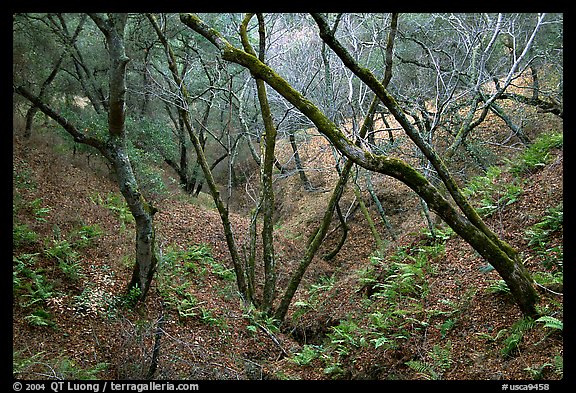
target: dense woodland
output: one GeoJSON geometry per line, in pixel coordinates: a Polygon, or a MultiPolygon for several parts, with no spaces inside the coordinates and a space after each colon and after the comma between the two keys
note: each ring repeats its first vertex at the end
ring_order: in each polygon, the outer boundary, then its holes
{"type": "Polygon", "coordinates": [[[554,13],[186,14],[13,13],[13,377],[25,379],[202,379],[562,380],[563,364],[563,15],[554,13]]]}

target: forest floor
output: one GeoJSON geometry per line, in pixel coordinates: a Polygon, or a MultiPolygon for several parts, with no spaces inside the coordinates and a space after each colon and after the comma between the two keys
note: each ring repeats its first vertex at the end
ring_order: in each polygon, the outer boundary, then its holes
{"type": "MultiPolygon", "coordinates": [[[[380,320],[380,327],[387,336],[377,336],[376,319],[388,311],[385,297],[378,298],[374,280],[383,277],[387,262],[402,249],[415,262],[420,252],[434,246],[427,237],[418,199],[397,182],[378,183],[382,200],[398,239],[391,240],[383,227],[380,231],[388,246],[384,255],[374,259],[374,241],[359,210],[350,219],[349,238],[338,255],[330,262],[316,256],[308,270],[282,328],[278,330],[240,302],[236,292],[220,218],[214,209],[181,193],[176,185],[156,199],[156,239],[164,257],[145,304],[134,305],[124,290],[132,272],[134,226],[118,199],[120,194],[105,165],[98,158],[70,151],[46,130],[26,141],[13,136],[13,235],[20,240],[13,248],[13,376],[24,379],[146,379],[152,371],[155,379],[201,380],[220,379],[295,379],[312,380],[343,379],[413,380],[418,379],[467,380],[557,380],[562,378],[563,332],[524,319],[508,293],[496,290],[499,277],[474,250],[457,236],[449,236],[442,251],[425,263],[425,274],[412,283],[426,290],[418,296],[397,297],[396,312],[387,315],[399,324],[395,330],[380,320]],[[158,359],[155,369],[151,364],[156,343],[158,359]],[[371,285],[362,279],[372,270],[371,285]]],[[[563,149],[554,150],[548,164],[524,177],[520,196],[485,220],[490,227],[520,252],[530,272],[555,273],[542,267],[543,256],[534,252],[526,239],[526,230],[544,218],[548,209],[563,203],[563,149]]],[[[283,288],[303,252],[303,244],[322,215],[331,182],[319,172],[310,178],[318,190],[308,194],[302,190],[295,175],[278,186],[276,244],[279,288],[283,288]]],[[[554,293],[541,293],[539,308],[563,321],[562,288],[554,293]]],[[[231,217],[239,245],[246,244],[250,220],[239,206],[231,217]]],[[[338,242],[340,231],[333,228],[319,255],[329,250],[338,242]]],[[[549,250],[563,245],[561,229],[548,243],[549,250]]],[[[348,192],[342,203],[351,205],[355,197],[348,192]]],[[[498,181],[509,181],[504,172],[498,181]]]]}

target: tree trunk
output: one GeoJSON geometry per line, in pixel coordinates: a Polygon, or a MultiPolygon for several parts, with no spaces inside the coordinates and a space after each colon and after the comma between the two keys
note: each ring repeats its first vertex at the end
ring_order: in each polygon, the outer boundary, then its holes
{"type": "Polygon", "coordinates": [[[114,14],[106,18],[96,14],[89,14],[105,36],[110,59],[108,122],[109,137],[104,149],[108,158],[112,163],[118,177],[117,181],[121,191],[135,220],[136,226],[136,261],[132,278],[127,288],[140,287],[140,300],[144,301],[156,268],[157,258],[155,251],[155,240],[153,222],[153,215],[157,210],[147,203],[140,191],[127,153],[125,124],[126,114],[126,67],[129,60],[125,53],[124,38],[127,14],[114,14]]]}
{"type": "Polygon", "coordinates": [[[296,169],[302,182],[303,186],[306,191],[312,191],[313,188],[303,168],[298,150],[297,144],[296,144],[294,132],[290,132],[289,136],[289,140],[293,151],[296,169]]]}
{"type": "MultiPolygon", "coordinates": [[[[261,138],[263,144],[261,148],[262,154],[261,177],[260,181],[261,187],[261,212],[263,216],[262,235],[264,271],[264,284],[261,308],[266,314],[270,313],[275,295],[276,279],[273,228],[274,198],[272,177],[275,158],[275,147],[277,131],[274,125],[264,82],[261,78],[255,78],[257,89],[257,94],[265,130],[261,138]]],[[[257,55],[249,43],[246,30],[248,23],[254,14],[247,14],[242,23],[240,29],[241,38],[245,50],[255,56],[257,55]]],[[[264,63],[265,43],[264,25],[262,16],[258,13],[258,19],[260,43],[258,56],[260,61],[264,63]]]]}
{"type": "Polygon", "coordinates": [[[371,179],[371,173],[368,171],[366,171],[365,177],[367,189],[373,200],[375,204],[381,218],[384,224],[393,240],[398,240],[391,225],[386,216],[385,210],[384,209],[375,191],[374,191],[371,179]]]}
{"type": "Polygon", "coordinates": [[[348,233],[349,228],[345,218],[342,213],[338,202],[335,207],[337,215],[340,221],[340,225],[342,228],[342,236],[340,240],[334,249],[326,254],[322,256],[323,259],[328,261],[334,258],[339,252],[345,243],[348,233]]]}
{"type": "MultiPolygon", "coordinates": [[[[195,132],[191,124],[189,113],[183,109],[179,109],[179,112],[194,148],[197,155],[197,159],[204,174],[205,179],[222,221],[225,236],[235,272],[237,285],[240,295],[244,302],[250,302],[245,276],[245,272],[240,257],[229,218],[229,212],[223,202],[204,153],[202,144],[195,132]]],[[[163,34],[153,14],[146,14],[164,47],[169,67],[173,78],[180,90],[180,99],[185,102],[189,101],[189,96],[184,84],[179,75],[175,56],[166,38],[163,34]]]]}
{"type": "Polygon", "coordinates": [[[296,270],[293,272],[287,287],[274,315],[275,319],[279,321],[283,321],[287,313],[289,306],[300,283],[307,269],[316,253],[323,241],[328,231],[333,215],[334,210],[342,195],[353,165],[352,161],[347,161],[340,175],[338,182],[335,186],[322,220],[303,256],[296,270]]]}
{"type": "Polygon", "coordinates": [[[132,277],[128,285],[128,290],[136,287],[140,289],[140,299],[144,300],[149,289],[158,261],[155,249],[155,234],[153,222],[153,216],[157,211],[154,207],[147,203],[139,190],[135,176],[126,151],[125,140],[117,138],[111,138],[107,144],[107,155],[111,161],[115,170],[120,190],[135,220],[136,231],[135,240],[135,244],[136,262],[134,266],[132,277]]]}
{"type": "Polygon", "coordinates": [[[377,229],[373,220],[364,202],[358,185],[355,182],[352,187],[355,195],[358,201],[361,211],[364,216],[369,227],[375,242],[376,250],[381,250],[383,243],[381,236],[377,229]]]}

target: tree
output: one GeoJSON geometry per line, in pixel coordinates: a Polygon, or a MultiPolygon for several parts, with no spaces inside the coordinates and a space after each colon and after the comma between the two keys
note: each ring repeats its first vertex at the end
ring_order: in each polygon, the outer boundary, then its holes
{"type": "Polygon", "coordinates": [[[129,59],[126,55],[124,40],[128,14],[110,14],[106,16],[98,14],[88,14],[105,37],[110,63],[108,85],[109,98],[108,103],[108,125],[105,137],[91,136],[82,131],[83,127],[74,124],[54,109],[40,97],[34,94],[24,86],[14,84],[14,91],[27,99],[48,116],[52,118],[72,136],[76,142],[94,147],[110,162],[115,170],[118,185],[135,220],[136,226],[136,237],[135,241],[136,261],[131,279],[128,285],[128,290],[136,287],[140,290],[139,299],[144,300],[150,286],[157,263],[157,257],[155,249],[155,237],[153,219],[157,209],[147,202],[141,192],[133,170],[127,150],[126,127],[126,67],[129,59]]]}
{"type": "MultiPolygon", "coordinates": [[[[232,234],[228,243],[237,275],[239,291],[247,301],[251,302],[268,315],[273,315],[279,322],[284,319],[290,303],[299,285],[306,270],[323,241],[330,225],[334,211],[339,211],[338,204],[354,164],[352,160],[347,161],[340,173],[339,180],[334,189],[323,218],[312,239],[306,249],[299,265],[292,275],[290,281],[276,310],[271,309],[276,290],[275,277],[272,216],[273,210],[272,168],[274,164],[274,145],[277,132],[273,122],[267,95],[263,81],[255,77],[257,87],[258,99],[264,123],[264,131],[260,138],[262,142],[260,189],[261,193],[252,219],[250,252],[244,267],[237,259],[238,252],[232,234]],[[255,298],[254,265],[256,234],[256,218],[259,213],[263,218],[262,235],[264,270],[265,276],[263,293],[261,302],[255,298]],[[238,274],[247,278],[241,279],[238,274]]],[[[266,37],[262,15],[257,15],[259,38],[259,50],[256,54],[249,41],[248,24],[254,15],[248,13],[240,25],[240,35],[242,44],[246,52],[260,59],[264,59],[266,37]]],[[[186,100],[188,95],[183,83],[178,76],[175,57],[167,41],[163,38],[154,17],[150,15],[150,19],[165,46],[170,68],[176,84],[180,87],[182,100],[186,100]]],[[[219,210],[226,233],[232,233],[227,217],[227,211],[222,206],[218,193],[212,191],[212,195],[219,210]]],[[[360,131],[360,136],[365,136],[376,110],[378,101],[374,99],[368,115],[360,131]]],[[[205,171],[205,176],[210,177],[209,171],[205,171]]],[[[196,135],[191,135],[192,140],[197,139],[196,135]]],[[[385,81],[389,80],[390,76],[388,72],[385,81]]],[[[179,107],[188,107],[184,104],[179,107]]]]}
{"type": "Polygon", "coordinates": [[[229,217],[229,211],[220,196],[220,192],[215,181],[208,163],[200,140],[192,124],[189,110],[190,96],[187,89],[180,76],[176,58],[171,46],[162,31],[153,14],[146,14],[164,48],[170,72],[175,83],[178,87],[178,103],[177,107],[182,120],[195,150],[197,158],[203,172],[212,197],[215,203],[223,224],[225,236],[232,260],[236,277],[238,289],[241,296],[245,302],[250,302],[249,293],[241,260],[229,217]]]}
{"type": "Polygon", "coordinates": [[[246,67],[254,77],[263,80],[311,120],[322,134],[326,136],[340,152],[353,162],[367,169],[394,177],[407,185],[426,201],[427,205],[449,225],[459,235],[492,264],[508,285],[519,307],[525,315],[534,316],[538,314],[535,307],[538,297],[531,277],[519,258],[518,253],[509,245],[500,239],[484,224],[477,213],[470,205],[457,186],[440,158],[422,138],[407,117],[403,109],[392,95],[374,76],[368,69],[361,67],[336,38],[323,15],[317,14],[312,15],[318,26],[322,40],[333,50],[347,67],[365,84],[372,90],[401,125],[406,133],[423,152],[437,171],[458,208],[454,207],[424,176],[401,159],[375,154],[357,145],[343,134],[337,125],[329,119],[308,99],[296,90],[272,69],[253,55],[234,46],[217,31],[192,14],[181,14],[180,18],[183,23],[206,38],[219,52],[223,59],[246,67]]]}

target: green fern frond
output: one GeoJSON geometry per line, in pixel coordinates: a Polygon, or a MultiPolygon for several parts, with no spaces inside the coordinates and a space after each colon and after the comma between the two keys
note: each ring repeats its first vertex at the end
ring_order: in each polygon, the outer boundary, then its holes
{"type": "Polygon", "coordinates": [[[563,322],[560,320],[554,317],[550,316],[543,316],[539,318],[534,322],[540,322],[544,323],[544,327],[561,330],[563,330],[563,322]]]}
{"type": "Polygon", "coordinates": [[[420,361],[416,360],[413,360],[405,362],[406,365],[418,373],[419,375],[428,380],[436,380],[439,378],[438,373],[434,370],[432,366],[427,363],[420,361]]]}

